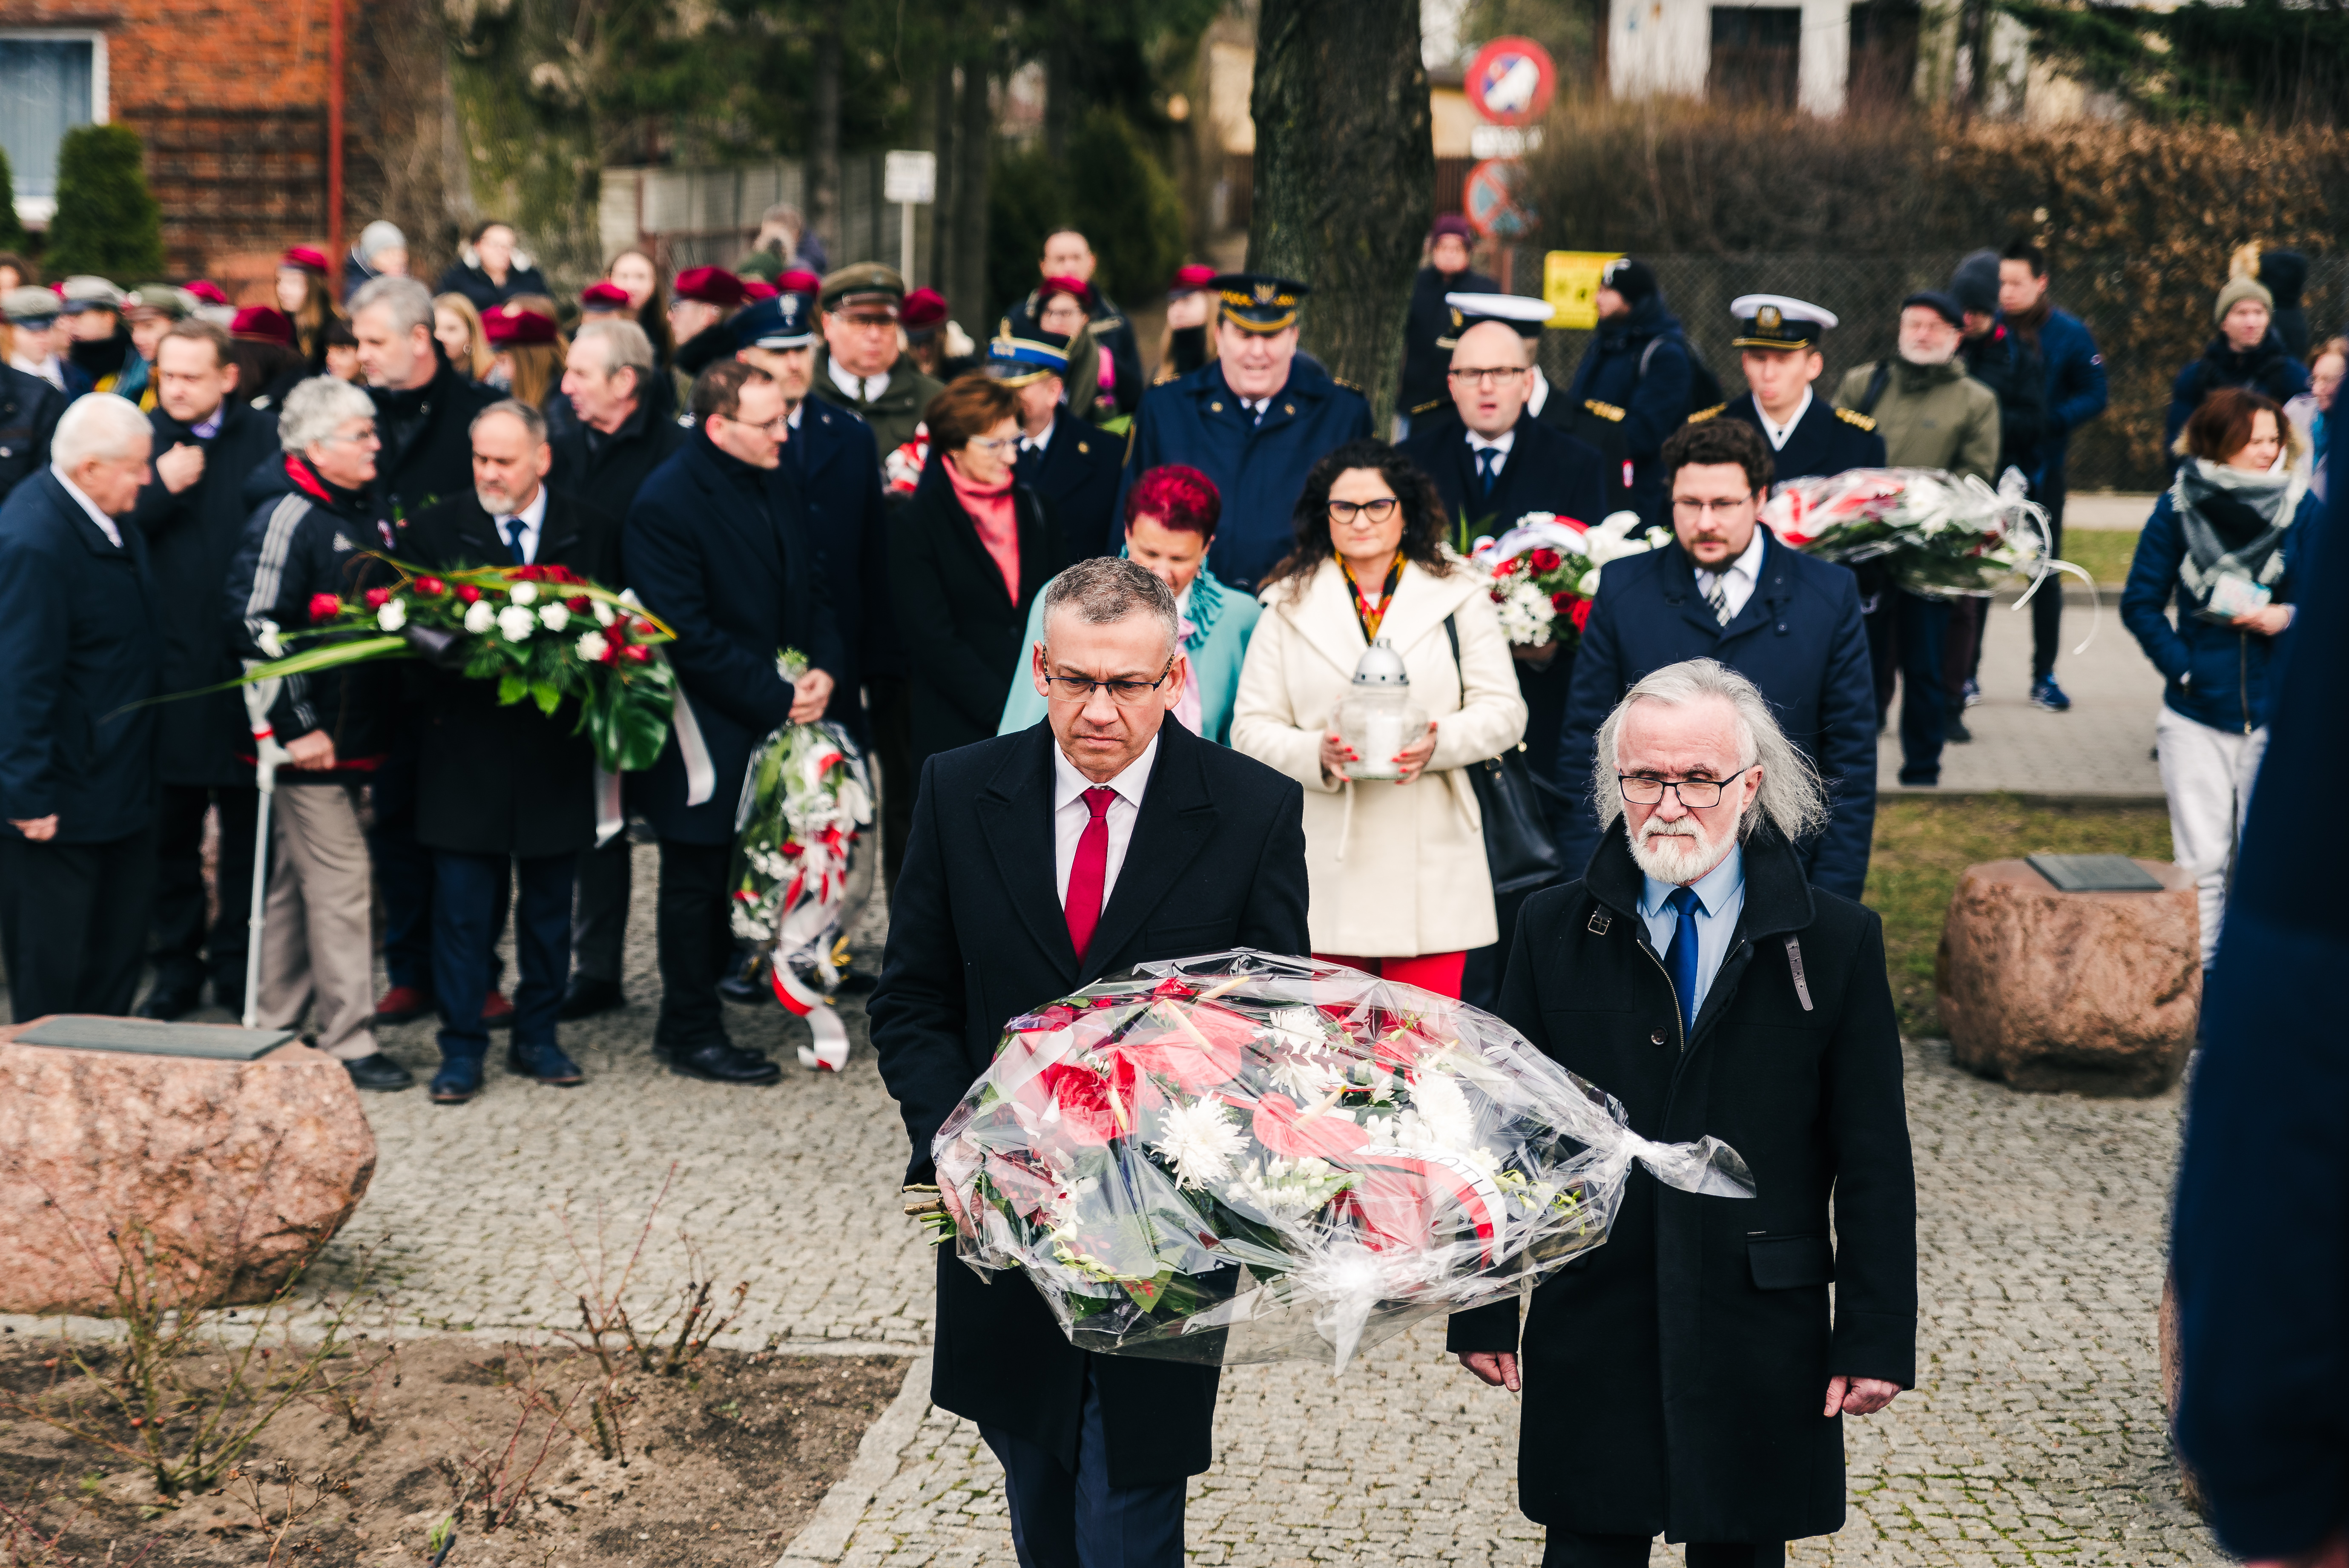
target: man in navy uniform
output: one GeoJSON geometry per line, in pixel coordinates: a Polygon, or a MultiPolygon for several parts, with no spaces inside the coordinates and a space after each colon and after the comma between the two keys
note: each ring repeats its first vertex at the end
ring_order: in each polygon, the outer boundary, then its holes
{"type": "Polygon", "coordinates": [[[1307,285],[1267,274],[1244,273],[1221,275],[1211,284],[1218,297],[1217,358],[1205,367],[1146,392],[1128,450],[1123,490],[1145,470],[1169,462],[1189,465],[1206,474],[1223,497],[1223,511],[1208,565],[1220,581],[1249,593],[1291,545],[1293,506],[1315,461],[1344,442],[1371,435],[1369,407],[1363,396],[1297,352],[1299,317],[1307,285]]]}
{"type": "Polygon", "coordinates": [[[1720,417],[1741,420],[1759,429],[1772,445],[1775,480],[1836,474],[1855,469],[1885,467],[1886,445],[1871,417],[1817,399],[1811,389],[1825,364],[1820,346],[1825,332],[1837,326],[1837,317],[1822,307],[1780,294],[1750,294],[1733,301],[1730,311],[1738,323],[1737,346],[1749,393],[1690,416],[1691,424],[1720,417]]]}
{"type": "Polygon", "coordinates": [[[1019,402],[1019,449],[1015,475],[1036,492],[1062,545],[1062,564],[1118,552],[1115,539],[1123,444],[1069,411],[1065,402],[1064,376],[1068,359],[1069,336],[1038,327],[1016,335],[1001,335],[989,344],[984,364],[985,375],[1012,389],[1019,402]]]}

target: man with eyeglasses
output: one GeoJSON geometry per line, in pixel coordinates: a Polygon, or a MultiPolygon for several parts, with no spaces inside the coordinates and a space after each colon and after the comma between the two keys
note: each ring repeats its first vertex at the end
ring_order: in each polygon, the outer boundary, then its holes
{"type": "MultiPolygon", "coordinates": [[[[883,977],[870,1003],[873,1044],[912,1141],[907,1194],[916,1207],[937,1203],[931,1150],[937,1130],[993,1057],[1004,1023],[1133,964],[1244,947],[1301,954],[1309,947],[1301,786],[1165,718],[1184,693],[1185,670],[1173,593],[1134,562],[1095,557],[1067,568],[1044,593],[1044,638],[1031,648],[1030,676],[1049,703],[1043,723],[933,757],[925,769],[903,880],[895,895],[883,977]]],[[[1072,1347],[1033,1285],[1016,1273],[985,1280],[938,1247],[935,1401],[972,1419],[1004,1468],[1013,1537],[1022,1568],[1119,1563],[1131,1568],[1180,1568],[1185,1479],[1209,1468],[1218,1366],[1093,1354],[1072,1347]]]]}
{"type": "Polygon", "coordinates": [[[718,986],[734,946],[726,901],[740,784],[754,750],[776,727],[823,717],[843,659],[795,468],[781,455],[789,427],[781,390],[763,370],[730,356],[703,370],[692,387],[693,436],[644,482],[622,530],[624,578],[678,638],[665,649],[678,678],[674,737],[651,771],[626,775],[629,807],[651,821],[661,848],[656,935],[663,992],[653,1049],[674,1072],[725,1084],[775,1083],[781,1070],[763,1054],[734,1047],[725,1029],[718,986]],[[778,653],[788,648],[805,654],[810,666],[795,683],[779,672],[778,653]]]}
{"type": "MultiPolygon", "coordinates": [[[[1759,522],[1759,508],[1772,480],[1772,457],[1762,432],[1741,421],[1716,419],[1682,427],[1662,448],[1677,545],[1610,563],[1578,647],[1553,776],[1562,789],[1582,795],[1599,727],[1623,694],[1654,670],[1692,658],[1714,658],[1750,679],[1767,697],[1794,743],[1826,781],[1831,808],[1818,831],[1795,846],[1806,873],[1817,886],[1856,900],[1865,886],[1876,791],[1876,717],[1867,642],[1855,579],[1848,571],[1787,548],[1759,522]]],[[[1581,864],[1599,846],[1607,802],[1593,799],[1589,810],[1567,813],[1560,846],[1570,867],[1581,864]]]]}
{"type": "Polygon", "coordinates": [[[1679,1192],[1635,1177],[1608,1242],[1536,1287],[1521,1334],[1516,1297],[1451,1318],[1447,1346],[1483,1382],[1521,1394],[1518,1506],[1548,1531],[1543,1563],[1553,1568],[1644,1568],[1655,1536],[1685,1544],[1688,1568],[1782,1568],[1785,1542],[1836,1532],[1846,1519],[1843,1417],[1872,1415],[1914,1384],[1917,1301],[1914,1177],[1902,1090],[1902,1058],[1878,914],[1806,880],[1798,846],[1827,816],[1826,792],[1764,689],[1719,661],[1696,657],[1647,673],[1602,717],[1588,781],[1604,834],[1580,881],[1535,894],[1524,909],[1496,1011],[1565,1068],[1609,1088],[1643,1138],[1719,1137],[1742,1155],[1754,1180],[1752,1200],[1679,1192]],[[1578,1441],[1594,1409],[1609,1412],[1605,1442],[1578,1441]]]}

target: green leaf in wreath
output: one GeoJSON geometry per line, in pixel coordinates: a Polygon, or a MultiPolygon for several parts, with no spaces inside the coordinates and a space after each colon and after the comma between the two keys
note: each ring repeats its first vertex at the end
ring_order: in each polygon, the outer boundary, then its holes
{"type": "Polygon", "coordinates": [[[543,715],[552,717],[563,700],[563,693],[558,683],[551,679],[533,680],[530,685],[530,691],[543,715]]]}
{"type": "Polygon", "coordinates": [[[521,674],[509,671],[499,677],[498,701],[502,705],[512,705],[520,702],[528,691],[528,683],[521,674]]]}

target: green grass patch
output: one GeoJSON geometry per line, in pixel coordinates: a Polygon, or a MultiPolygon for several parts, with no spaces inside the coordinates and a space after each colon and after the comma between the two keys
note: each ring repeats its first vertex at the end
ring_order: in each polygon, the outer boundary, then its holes
{"type": "Polygon", "coordinates": [[[2036,853],[2117,853],[2163,861],[2172,857],[2168,810],[2158,805],[2040,804],[2002,797],[1878,799],[1865,902],[1884,918],[1889,980],[1901,1031],[1911,1037],[1942,1034],[1934,986],[1935,959],[1949,904],[1961,874],[1968,865],[2036,853]]]}
{"type": "MultiPolygon", "coordinates": [[[[2088,571],[2097,584],[2116,589],[2125,583],[2139,535],[2136,531],[2074,529],[2066,531],[2061,557],[2088,571]]],[[[2065,581],[2077,583],[2067,575],[2065,581]]]]}

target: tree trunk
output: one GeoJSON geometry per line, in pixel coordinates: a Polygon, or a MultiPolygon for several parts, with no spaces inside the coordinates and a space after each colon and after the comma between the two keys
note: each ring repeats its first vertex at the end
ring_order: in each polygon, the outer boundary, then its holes
{"type": "Polygon", "coordinates": [[[974,57],[964,62],[959,99],[959,129],[956,139],[960,165],[954,186],[957,199],[956,247],[959,261],[956,301],[968,331],[982,342],[992,335],[997,315],[1008,303],[988,298],[988,196],[990,167],[994,140],[989,75],[983,58],[974,57]]]}
{"type": "Polygon", "coordinates": [[[1301,345],[1371,397],[1374,430],[1388,428],[1393,408],[1409,294],[1430,216],[1434,175],[1429,88],[1422,60],[1418,0],[1262,0],[1252,99],[1256,142],[1248,268],[1305,281],[1313,290],[1303,315],[1301,345]]]}
{"type": "Polygon", "coordinates": [[[820,9],[813,39],[813,57],[810,89],[812,121],[807,165],[808,223],[824,241],[832,263],[843,263],[839,219],[840,164],[840,97],[842,32],[840,0],[825,0],[820,9]]]}
{"type": "Polygon", "coordinates": [[[929,210],[932,242],[927,282],[948,299],[951,313],[968,311],[969,305],[956,297],[959,265],[956,222],[959,129],[955,86],[956,64],[949,57],[937,63],[931,91],[930,118],[936,166],[933,202],[929,210]]]}

